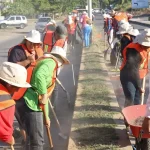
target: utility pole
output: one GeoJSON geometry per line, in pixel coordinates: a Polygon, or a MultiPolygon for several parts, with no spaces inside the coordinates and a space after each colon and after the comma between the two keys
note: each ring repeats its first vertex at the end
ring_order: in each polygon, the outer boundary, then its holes
{"type": "Polygon", "coordinates": [[[92,0],[88,0],[88,14],[91,20],[92,20],[92,0]]]}

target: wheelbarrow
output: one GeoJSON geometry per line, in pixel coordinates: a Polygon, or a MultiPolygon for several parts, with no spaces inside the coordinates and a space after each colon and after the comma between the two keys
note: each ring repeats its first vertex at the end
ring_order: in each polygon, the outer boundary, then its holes
{"type": "Polygon", "coordinates": [[[134,106],[130,106],[123,109],[122,112],[128,124],[129,125],[132,132],[132,134],[135,138],[135,150],[150,150],[150,134],[142,133],[142,126],[135,125],[134,126],[133,121],[140,117],[144,117],[146,113],[146,105],[132,105],[134,106]]]}

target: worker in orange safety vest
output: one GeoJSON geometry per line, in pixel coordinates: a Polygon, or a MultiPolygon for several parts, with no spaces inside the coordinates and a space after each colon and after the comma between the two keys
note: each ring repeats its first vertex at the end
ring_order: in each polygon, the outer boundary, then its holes
{"type": "Polygon", "coordinates": [[[52,48],[55,46],[59,46],[63,48],[66,53],[67,51],[67,32],[65,28],[65,27],[61,26],[62,27],[63,27],[63,31],[61,27],[60,29],[60,26],[58,26],[57,26],[55,31],[47,31],[44,36],[43,41],[43,48],[44,52],[51,52],[52,48]]]}
{"type": "MultiPolygon", "coordinates": [[[[8,61],[11,62],[19,64],[27,68],[32,64],[32,66],[35,62],[35,60],[42,56],[43,56],[43,51],[41,47],[41,36],[39,32],[40,31],[32,30],[25,36],[25,37],[21,43],[11,48],[10,49],[8,53],[8,61]]],[[[24,131],[23,129],[23,125],[21,124],[20,117],[17,111],[18,101],[16,101],[16,106],[15,115],[20,127],[21,134],[23,135],[24,141],[26,140],[26,136],[24,131]]],[[[24,88],[20,88],[17,92],[13,94],[13,99],[15,100],[19,100],[18,93],[21,93],[23,89],[24,88]]],[[[27,77],[27,82],[29,82],[28,78],[27,77]]]]}
{"type": "Polygon", "coordinates": [[[8,62],[4,62],[0,68],[0,141],[7,143],[11,145],[11,149],[13,149],[12,147],[15,142],[14,140],[13,133],[13,124],[15,109],[15,102],[11,97],[12,94],[17,91],[21,87],[27,87],[25,88],[31,87],[29,83],[26,82],[27,77],[27,73],[26,69],[22,66],[18,64],[8,62]]]}
{"type": "Polygon", "coordinates": [[[110,13],[111,17],[112,15],[113,21],[113,27],[115,31],[115,34],[117,32],[121,21],[127,22],[133,17],[132,14],[130,14],[126,12],[118,12],[114,10],[113,9],[110,13]]]}
{"type": "Polygon", "coordinates": [[[141,93],[145,92],[143,91],[145,90],[141,88],[141,79],[142,79],[147,75],[148,71],[148,63],[150,48],[150,37],[149,39],[150,34],[150,30],[148,29],[147,29],[144,31],[135,38],[134,42],[130,43],[123,51],[123,61],[120,70],[120,79],[123,89],[125,96],[125,102],[124,107],[126,107],[134,104],[135,105],[140,104],[140,101],[141,93]]]}

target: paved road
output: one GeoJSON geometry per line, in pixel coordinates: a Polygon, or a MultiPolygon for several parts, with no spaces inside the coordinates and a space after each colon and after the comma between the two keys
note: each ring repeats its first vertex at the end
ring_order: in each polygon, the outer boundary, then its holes
{"type": "MultiPolygon", "coordinates": [[[[56,113],[62,127],[62,130],[67,137],[69,137],[71,126],[73,112],[76,95],[77,84],[81,58],[82,48],[82,44],[78,42],[73,50],[68,50],[68,57],[72,65],[65,66],[59,76],[59,78],[62,83],[68,92],[70,93],[71,106],[69,109],[68,107],[66,99],[66,95],[63,90],[59,87],[59,97],[57,102],[56,103],[56,113]],[[72,66],[73,66],[74,70],[75,82],[76,80],[75,86],[73,82],[72,70],[72,66]]],[[[27,33],[32,29],[34,29],[34,23],[32,23],[32,24],[23,30],[19,29],[10,29],[0,30],[0,63],[7,60],[7,55],[9,48],[21,42],[24,36],[27,33]]],[[[55,122],[53,118],[51,120],[51,130],[54,146],[54,150],[67,150],[68,144],[68,138],[64,140],[58,136],[59,131],[55,122]]],[[[45,141],[44,150],[48,150],[49,148],[46,132],[45,135],[45,141]]],[[[15,149],[21,150],[20,149],[20,140],[17,140],[17,143],[15,149]]],[[[80,40],[79,36],[76,37],[80,40]]]]}

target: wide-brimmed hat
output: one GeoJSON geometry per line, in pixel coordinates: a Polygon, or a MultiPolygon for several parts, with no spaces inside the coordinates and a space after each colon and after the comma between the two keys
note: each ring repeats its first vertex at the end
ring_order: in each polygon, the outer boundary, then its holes
{"type": "Polygon", "coordinates": [[[85,11],[84,10],[82,14],[85,15],[88,13],[85,11]]]}
{"type": "Polygon", "coordinates": [[[25,39],[33,43],[42,43],[41,39],[41,35],[39,31],[35,30],[31,30],[25,37],[25,39]]]}
{"type": "Polygon", "coordinates": [[[27,88],[32,86],[30,84],[26,82],[27,78],[27,72],[25,68],[25,67],[22,66],[18,64],[9,62],[4,62],[0,67],[0,79],[6,82],[11,85],[18,87],[27,88]]]}
{"type": "Polygon", "coordinates": [[[139,30],[137,29],[130,29],[126,32],[129,34],[133,36],[136,36],[140,34],[139,30]]]}
{"type": "Polygon", "coordinates": [[[108,13],[112,16],[114,16],[116,13],[116,11],[114,10],[112,10],[108,13]]]}
{"type": "Polygon", "coordinates": [[[150,29],[145,29],[142,33],[137,36],[136,37],[134,41],[132,42],[136,43],[140,43],[138,44],[145,46],[150,47],[150,29]]]}
{"type": "Polygon", "coordinates": [[[62,59],[64,62],[64,64],[69,64],[70,63],[66,56],[66,53],[63,48],[62,48],[58,46],[54,46],[51,52],[49,53],[55,56],[57,59],[57,57],[62,59]]]}
{"type": "Polygon", "coordinates": [[[123,25],[122,23],[119,27],[119,31],[115,33],[118,34],[123,34],[128,33],[126,32],[130,29],[132,29],[132,25],[131,27],[128,23],[124,23],[123,25]]]}
{"type": "Polygon", "coordinates": [[[107,14],[103,14],[103,18],[107,18],[107,14]]]}

